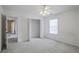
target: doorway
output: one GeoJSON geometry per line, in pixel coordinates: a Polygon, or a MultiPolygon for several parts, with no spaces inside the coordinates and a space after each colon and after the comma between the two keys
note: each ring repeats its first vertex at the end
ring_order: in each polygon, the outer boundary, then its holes
{"type": "Polygon", "coordinates": [[[18,21],[17,23],[17,17],[12,17],[8,16],[6,20],[6,37],[8,41],[8,43],[17,43],[18,41],[18,34],[17,36],[18,32],[17,34],[18,30],[17,28],[18,24],[17,26],[18,21]]]}
{"type": "Polygon", "coordinates": [[[38,19],[31,19],[29,23],[30,27],[29,25],[29,33],[30,35],[29,34],[30,39],[33,38],[40,38],[40,20],[38,19]]]}
{"type": "Polygon", "coordinates": [[[7,49],[7,45],[6,34],[6,16],[2,15],[1,16],[1,33],[2,31],[1,36],[2,36],[1,39],[1,51],[5,49],[7,49]]]}

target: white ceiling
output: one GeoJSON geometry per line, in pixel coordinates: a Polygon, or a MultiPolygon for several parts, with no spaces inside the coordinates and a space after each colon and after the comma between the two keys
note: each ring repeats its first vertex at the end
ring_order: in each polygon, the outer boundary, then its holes
{"type": "MultiPolygon", "coordinates": [[[[10,12],[8,11],[16,12],[22,14],[40,14],[40,13],[42,6],[40,5],[4,5],[2,6],[4,10],[10,12]]],[[[74,9],[79,8],[79,6],[77,5],[48,5],[48,6],[51,11],[51,13],[55,14],[60,13],[67,10],[71,10],[74,9]]]]}

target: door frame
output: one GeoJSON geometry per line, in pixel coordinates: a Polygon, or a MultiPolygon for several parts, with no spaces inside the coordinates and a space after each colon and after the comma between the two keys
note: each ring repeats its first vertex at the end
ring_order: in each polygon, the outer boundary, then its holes
{"type": "Polygon", "coordinates": [[[42,28],[41,25],[41,19],[29,19],[29,39],[30,41],[32,37],[30,36],[32,35],[31,32],[31,21],[36,20],[40,20],[40,39],[41,37],[41,31],[42,33],[41,28],[42,28]]]}
{"type": "Polygon", "coordinates": [[[1,41],[1,51],[5,49],[7,49],[7,45],[6,32],[6,15],[2,14],[1,15],[1,38],[2,36],[1,41]]]}

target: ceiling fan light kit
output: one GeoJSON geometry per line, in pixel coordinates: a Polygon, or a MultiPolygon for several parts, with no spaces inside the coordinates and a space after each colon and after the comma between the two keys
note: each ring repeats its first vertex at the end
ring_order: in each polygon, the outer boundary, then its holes
{"type": "Polygon", "coordinates": [[[40,13],[41,15],[45,16],[50,14],[47,6],[45,5],[44,5],[40,13]]]}

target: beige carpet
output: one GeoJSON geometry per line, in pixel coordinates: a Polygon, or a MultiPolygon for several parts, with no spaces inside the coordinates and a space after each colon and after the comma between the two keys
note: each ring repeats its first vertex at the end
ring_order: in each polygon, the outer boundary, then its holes
{"type": "Polygon", "coordinates": [[[77,52],[78,53],[79,52],[79,48],[71,45],[65,44],[58,42],[57,42],[53,40],[47,39],[43,39],[35,38],[37,39],[32,39],[28,42],[14,43],[9,43],[8,45],[8,49],[3,51],[3,53],[65,53],[63,52],[68,53],[76,53],[77,52]]]}

